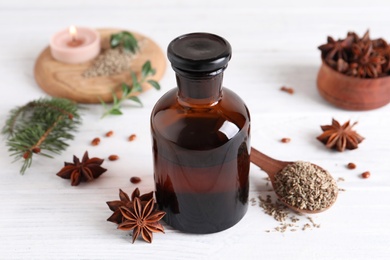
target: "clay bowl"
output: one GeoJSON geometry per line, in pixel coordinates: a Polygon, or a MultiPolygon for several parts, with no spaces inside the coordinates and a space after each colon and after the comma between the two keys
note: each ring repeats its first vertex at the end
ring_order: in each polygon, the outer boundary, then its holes
{"type": "Polygon", "coordinates": [[[325,63],[323,61],[317,76],[317,87],[320,94],[325,100],[338,107],[349,110],[372,110],[384,106],[390,102],[390,76],[377,78],[373,79],[357,78],[345,75],[333,69],[325,63]]]}

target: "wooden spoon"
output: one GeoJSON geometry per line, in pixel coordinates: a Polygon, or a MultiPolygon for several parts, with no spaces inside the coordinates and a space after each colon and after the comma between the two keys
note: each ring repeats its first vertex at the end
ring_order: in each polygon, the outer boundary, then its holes
{"type": "MultiPolygon", "coordinates": [[[[288,165],[295,162],[289,162],[277,160],[270,157],[264,154],[252,147],[251,150],[250,161],[259,167],[265,172],[267,173],[274,189],[275,189],[275,175],[288,165]]],[[[307,210],[298,208],[287,203],[282,199],[280,195],[276,193],[277,196],[281,202],[291,209],[297,212],[302,213],[310,213],[308,214],[318,213],[322,212],[328,209],[333,205],[337,198],[338,192],[337,189],[336,197],[332,203],[328,207],[317,210],[307,210]]],[[[316,167],[322,169],[320,166],[312,164],[316,167]]]]}

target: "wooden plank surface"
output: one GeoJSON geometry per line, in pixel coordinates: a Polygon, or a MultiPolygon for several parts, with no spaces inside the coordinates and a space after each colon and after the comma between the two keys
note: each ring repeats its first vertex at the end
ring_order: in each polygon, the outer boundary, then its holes
{"type": "MultiPolygon", "coordinates": [[[[342,110],[327,103],[316,91],[316,78],[321,62],[317,46],[325,42],[328,35],[340,38],[352,29],[361,35],[369,28],[374,38],[381,37],[389,40],[390,3],[377,0],[366,2],[330,0],[322,3],[302,0],[293,1],[179,1],[174,0],[158,1],[81,1],[70,0],[61,2],[45,0],[29,1],[22,0],[0,2],[0,73],[3,91],[0,104],[0,121],[4,123],[9,109],[46,95],[35,83],[33,69],[36,58],[56,31],[72,24],[98,28],[127,28],[151,37],[164,50],[172,39],[187,32],[206,31],[218,34],[229,40],[233,49],[233,56],[225,73],[224,85],[233,90],[244,99],[250,110],[252,118],[252,145],[271,157],[285,161],[301,159],[315,163],[329,170],[336,179],[340,177],[346,180],[337,184],[346,191],[340,192],[337,203],[328,211],[312,217],[321,227],[293,232],[265,232],[279,225],[258,206],[258,196],[274,196],[265,180],[266,174],[252,164],[250,172],[250,199],[255,200],[255,205],[250,204],[246,216],[235,226],[223,232],[207,235],[195,235],[179,233],[165,224],[166,234],[155,234],[152,245],[139,240],[132,244],[129,232],[119,231],[114,224],[106,221],[111,212],[104,202],[117,199],[119,187],[129,193],[137,186],[129,182],[130,176],[139,176],[143,181],[137,185],[143,193],[154,189],[149,116],[155,103],[163,93],[176,86],[174,73],[169,67],[161,81],[162,91],[147,91],[139,96],[145,106],[141,108],[126,105],[122,116],[99,119],[104,109],[99,105],[88,105],[83,111],[83,125],[67,150],[53,159],[40,158],[34,161],[31,169],[24,176],[18,175],[20,164],[11,162],[3,138],[0,145],[0,259],[276,259],[388,259],[390,252],[390,134],[390,105],[375,110],[362,112],[342,110]],[[55,175],[65,161],[71,161],[73,155],[81,156],[87,149],[91,156],[106,158],[111,154],[118,154],[121,159],[112,162],[107,160],[102,165],[109,170],[96,181],[76,187],[55,175]],[[321,133],[320,125],[329,124],[332,118],[342,121],[359,121],[355,128],[365,139],[357,150],[340,153],[327,150],[315,137],[321,133]],[[295,88],[292,96],[279,90],[282,85],[295,88]],[[98,136],[102,140],[100,146],[92,147],[89,141],[98,136]],[[371,171],[370,179],[361,179],[360,172],[371,171]],[[344,165],[353,161],[358,167],[349,171],[344,165]],[[134,142],[128,142],[127,137],[134,132],[138,137],[134,142]],[[292,138],[289,144],[279,142],[282,137],[292,138]],[[116,132],[109,138],[103,137],[108,130],[116,132]]],[[[298,224],[303,225],[309,220],[303,215],[298,224]]]]}

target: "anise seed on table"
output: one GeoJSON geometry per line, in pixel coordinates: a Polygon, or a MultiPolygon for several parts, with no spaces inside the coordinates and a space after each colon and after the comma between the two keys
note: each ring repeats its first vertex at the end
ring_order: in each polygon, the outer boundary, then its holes
{"type": "Polygon", "coordinates": [[[327,146],[326,147],[337,150],[342,153],[346,149],[350,149],[350,150],[358,148],[358,144],[362,142],[364,138],[351,128],[358,123],[356,122],[351,125],[349,120],[342,125],[336,120],[332,118],[332,125],[322,125],[321,128],[324,132],[316,138],[327,146]]]}
{"type": "Polygon", "coordinates": [[[92,158],[89,158],[87,150],[80,162],[79,157],[73,156],[73,163],[65,162],[63,168],[56,174],[60,177],[66,179],[71,179],[71,186],[77,186],[81,182],[91,181],[97,178],[107,170],[101,166],[104,160],[96,157],[92,158]]]}

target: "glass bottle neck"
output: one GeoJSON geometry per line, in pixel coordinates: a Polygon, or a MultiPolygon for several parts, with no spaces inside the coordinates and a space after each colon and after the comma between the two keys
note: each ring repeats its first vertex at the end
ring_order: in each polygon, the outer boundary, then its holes
{"type": "Polygon", "coordinates": [[[216,104],[221,99],[222,91],[223,72],[224,68],[217,71],[209,73],[191,73],[179,71],[176,71],[176,78],[178,89],[178,100],[182,105],[187,106],[210,106],[216,104]]]}

